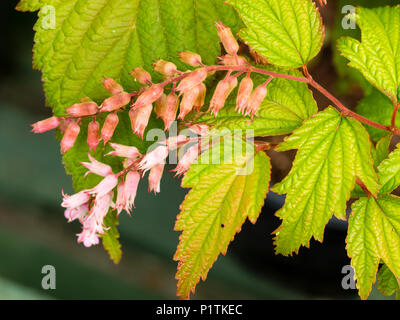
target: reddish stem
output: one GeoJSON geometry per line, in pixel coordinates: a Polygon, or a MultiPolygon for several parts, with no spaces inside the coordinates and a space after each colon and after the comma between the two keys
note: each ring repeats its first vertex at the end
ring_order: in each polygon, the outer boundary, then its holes
{"type": "Polygon", "coordinates": [[[396,123],[396,119],[398,111],[400,104],[400,102],[394,105],[394,106],[391,122],[391,128],[392,130],[397,129],[396,123]]]}
{"type": "Polygon", "coordinates": [[[356,177],[356,182],[363,190],[368,196],[376,198],[378,198],[370,192],[363,182],[362,182],[357,178],[356,177]]]}

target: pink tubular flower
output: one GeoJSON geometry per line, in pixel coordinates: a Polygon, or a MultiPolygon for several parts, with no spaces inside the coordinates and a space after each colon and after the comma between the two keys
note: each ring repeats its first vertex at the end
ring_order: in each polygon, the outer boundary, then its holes
{"type": "Polygon", "coordinates": [[[75,122],[71,122],[68,126],[62,139],[61,144],[61,152],[64,153],[66,152],[73,147],[78,136],[80,131],[80,126],[75,122]]]}
{"type": "Polygon", "coordinates": [[[248,63],[245,57],[241,56],[233,56],[229,54],[225,55],[217,58],[220,60],[219,63],[219,64],[227,66],[236,66],[247,65],[248,63]]]}
{"type": "Polygon", "coordinates": [[[237,41],[233,35],[230,28],[222,24],[222,22],[221,22],[214,24],[216,25],[219,37],[227,53],[231,55],[236,55],[239,49],[239,45],[237,41]]]}
{"type": "Polygon", "coordinates": [[[88,131],[87,142],[90,151],[95,151],[99,143],[99,138],[100,126],[98,122],[94,119],[90,122],[88,126],[88,131]]]}
{"type": "Polygon", "coordinates": [[[154,111],[156,114],[158,118],[163,118],[164,112],[165,114],[167,98],[166,94],[162,94],[162,96],[156,101],[155,102],[154,111]]]}
{"type": "Polygon", "coordinates": [[[148,124],[151,114],[153,107],[151,103],[143,107],[135,109],[131,109],[129,112],[129,116],[133,132],[139,136],[143,139],[144,132],[148,124]]]}
{"type": "Polygon", "coordinates": [[[153,167],[158,164],[163,163],[164,163],[164,161],[168,156],[169,151],[167,146],[165,145],[161,145],[149,153],[146,154],[141,161],[138,166],[140,170],[142,170],[145,172],[153,167]]]}
{"type": "Polygon", "coordinates": [[[122,86],[113,79],[111,78],[104,78],[103,83],[103,87],[109,92],[113,95],[116,95],[123,92],[124,91],[122,86]]]}
{"type": "Polygon", "coordinates": [[[131,99],[130,93],[122,92],[108,98],[102,103],[100,111],[103,112],[109,112],[118,110],[123,107],[130,103],[131,99]]]}
{"type": "Polygon", "coordinates": [[[236,103],[236,109],[234,109],[240,113],[244,114],[246,108],[252,92],[253,88],[253,82],[251,78],[250,77],[246,77],[241,81],[238,92],[236,103]]]}
{"type": "Polygon", "coordinates": [[[180,82],[176,89],[178,91],[181,93],[187,91],[201,83],[206,79],[208,75],[207,71],[203,68],[199,68],[192,72],[192,73],[182,80],[180,82]]]}
{"type": "Polygon", "coordinates": [[[206,95],[206,87],[203,82],[197,86],[199,91],[197,98],[194,104],[194,107],[197,112],[200,112],[201,108],[204,106],[206,95]]]}
{"type": "Polygon", "coordinates": [[[136,196],[137,191],[139,182],[140,180],[140,174],[136,171],[129,171],[126,176],[125,181],[125,198],[127,203],[128,211],[133,207],[134,207],[134,203],[136,196]]]}
{"type": "Polygon", "coordinates": [[[113,143],[108,144],[115,150],[105,155],[110,155],[127,158],[130,159],[135,159],[141,156],[141,155],[137,148],[132,146],[127,146],[119,144],[113,143]]]}
{"type": "Polygon", "coordinates": [[[228,76],[228,77],[218,83],[213,96],[210,103],[210,107],[209,109],[214,115],[216,117],[218,113],[224,106],[227,98],[237,85],[238,82],[236,77],[232,76],[228,76]]]}
{"type": "Polygon", "coordinates": [[[173,121],[175,121],[178,108],[179,104],[179,97],[173,92],[171,92],[167,97],[166,103],[165,110],[164,114],[160,117],[163,119],[165,125],[164,130],[169,130],[173,121]]]}
{"type": "Polygon", "coordinates": [[[188,148],[184,155],[179,161],[177,167],[172,171],[175,171],[177,176],[179,176],[185,173],[190,167],[193,162],[198,158],[200,151],[200,147],[199,143],[196,144],[188,148]]]}
{"type": "Polygon", "coordinates": [[[146,85],[147,84],[151,84],[152,79],[150,74],[142,68],[140,67],[136,67],[138,68],[133,69],[131,73],[130,73],[135,79],[137,81],[142,84],[146,85]]]}
{"type": "Polygon", "coordinates": [[[167,77],[169,77],[174,76],[177,72],[177,68],[175,64],[171,62],[169,62],[161,59],[156,61],[155,61],[153,65],[155,71],[167,77]]]}
{"type": "Polygon", "coordinates": [[[111,139],[117,126],[119,122],[119,119],[117,114],[115,113],[110,113],[106,118],[103,126],[101,132],[101,138],[104,142],[104,145],[111,139]]]}
{"type": "Polygon", "coordinates": [[[96,197],[101,197],[112,191],[117,185],[118,183],[118,178],[116,175],[112,174],[107,176],[97,185],[97,186],[91,189],[87,190],[88,193],[92,195],[96,194],[96,197]]]}
{"type": "Polygon", "coordinates": [[[160,182],[162,177],[165,164],[163,163],[159,164],[158,164],[152,168],[151,168],[148,179],[149,181],[149,192],[155,191],[154,192],[155,194],[160,192],[160,182]]]}
{"type": "Polygon", "coordinates": [[[180,112],[177,118],[183,120],[188,113],[191,112],[197,99],[199,95],[199,88],[200,87],[196,86],[192,88],[191,89],[184,92],[182,100],[180,104],[180,112]]]}
{"type": "Polygon", "coordinates": [[[58,127],[60,123],[60,119],[57,117],[51,117],[35,123],[31,125],[33,127],[31,131],[35,133],[41,133],[54,129],[58,127]]]}
{"type": "Polygon", "coordinates": [[[261,105],[267,94],[267,89],[265,85],[259,85],[254,91],[249,99],[246,111],[246,116],[250,114],[252,119],[254,115],[255,115],[261,105]]]}
{"type": "Polygon", "coordinates": [[[65,208],[74,209],[79,207],[85,204],[90,200],[90,196],[87,191],[88,190],[84,190],[82,191],[77,193],[71,196],[68,195],[63,193],[62,191],[63,199],[61,206],[65,208]]]}
{"type": "Polygon", "coordinates": [[[161,97],[163,93],[164,89],[164,87],[160,84],[154,84],[149,88],[144,91],[137,99],[135,103],[131,107],[136,110],[136,109],[144,107],[149,105],[153,103],[161,97]]]}
{"type": "Polygon", "coordinates": [[[90,204],[86,203],[76,208],[68,208],[66,209],[64,214],[66,219],[68,219],[68,222],[71,222],[77,219],[82,223],[84,218],[87,214],[89,210],[89,205],[90,204]]]}
{"type": "Polygon", "coordinates": [[[118,215],[124,210],[129,211],[129,207],[127,203],[127,201],[125,189],[125,182],[122,182],[118,185],[117,192],[116,207],[118,215]]]}
{"type": "Polygon", "coordinates": [[[85,178],[88,174],[93,173],[97,175],[105,177],[113,174],[111,167],[98,161],[90,155],[88,155],[90,162],[82,162],[81,164],[86,167],[89,171],[85,174],[85,178]]]}
{"type": "Polygon", "coordinates": [[[179,57],[181,61],[189,65],[194,67],[201,66],[202,64],[202,59],[200,55],[199,54],[187,51],[183,51],[179,53],[179,57]]]}
{"type": "Polygon", "coordinates": [[[98,110],[98,106],[95,102],[92,101],[86,102],[75,104],[65,110],[71,116],[76,118],[77,117],[83,117],[92,115],[96,114],[98,110]]]}

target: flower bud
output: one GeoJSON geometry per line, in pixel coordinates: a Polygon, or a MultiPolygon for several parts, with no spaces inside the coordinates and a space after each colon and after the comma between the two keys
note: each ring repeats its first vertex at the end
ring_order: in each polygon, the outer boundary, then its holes
{"type": "Polygon", "coordinates": [[[148,124],[153,107],[152,104],[149,104],[145,106],[137,109],[131,109],[129,113],[129,115],[133,132],[139,136],[143,139],[144,132],[148,124]]]}
{"type": "Polygon", "coordinates": [[[199,88],[200,87],[196,86],[191,89],[183,93],[183,97],[181,102],[180,105],[180,112],[178,118],[179,119],[183,120],[188,113],[191,112],[197,99],[199,95],[199,88]]]}
{"type": "Polygon", "coordinates": [[[246,112],[246,116],[250,114],[252,119],[255,113],[256,115],[256,113],[261,105],[267,94],[267,89],[265,85],[260,85],[255,89],[250,98],[248,102],[246,112]]]}
{"type": "Polygon", "coordinates": [[[88,126],[88,130],[87,143],[89,147],[89,150],[94,151],[95,151],[99,143],[99,137],[100,127],[99,123],[95,120],[94,120],[90,122],[88,126]]]}
{"type": "Polygon", "coordinates": [[[176,74],[177,72],[177,68],[175,64],[174,63],[163,60],[158,60],[154,62],[154,70],[159,73],[167,77],[170,77],[176,74]]]}
{"type": "Polygon", "coordinates": [[[141,108],[148,105],[153,103],[161,97],[163,93],[164,89],[164,87],[160,84],[156,84],[151,86],[151,87],[147,89],[138,97],[136,101],[132,106],[133,109],[141,108]]]}
{"type": "Polygon", "coordinates": [[[103,87],[109,92],[113,95],[115,95],[123,92],[124,91],[122,86],[115,81],[114,79],[110,78],[104,78],[103,83],[103,87]]]}
{"type": "Polygon", "coordinates": [[[73,147],[76,140],[79,134],[80,130],[80,126],[75,122],[71,122],[68,126],[62,139],[61,144],[61,151],[63,154],[73,147]]]}
{"type": "Polygon", "coordinates": [[[135,80],[142,84],[150,84],[152,80],[151,75],[141,67],[136,67],[138,68],[133,69],[130,74],[135,78],[135,80]]]}
{"type": "Polygon", "coordinates": [[[189,65],[194,67],[201,66],[202,64],[202,59],[200,55],[199,54],[187,51],[183,51],[179,53],[179,57],[181,61],[189,65]]]}
{"type": "Polygon", "coordinates": [[[244,114],[247,104],[252,92],[253,88],[253,82],[251,78],[249,77],[245,77],[241,82],[239,87],[238,92],[236,103],[236,109],[234,109],[240,113],[244,114]]]}
{"type": "Polygon", "coordinates": [[[179,85],[177,87],[177,91],[181,92],[182,93],[189,90],[194,87],[201,83],[206,79],[208,75],[207,71],[203,68],[200,68],[195,70],[189,75],[187,77],[180,81],[179,85]]]}
{"type": "Polygon", "coordinates": [[[101,107],[100,112],[109,112],[117,110],[123,107],[129,103],[130,103],[131,99],[130,93],[122,92],[108,98],[102,103],[101,107]]]}
{"type": "Polygon", "coordinates": [[[234,66],[247,65],[248,63],[245,57],[241,56],[233,56],[228,54],[217,58],[220,60],[219,63],[219,64],[227,66],[234,66]]]}
{"type": "Polygon", "coordinates": [[[101,131],[101,138],[104,142],[104,145],[111,139],[117,126],[119,122],[119,119],[117,114],[115,113],[110,113],[106,118],[101,131]]]}
{"type": "Polygon", "coordinates": [[[179,104],[179,97],[173,92],[171,92],[167,97],[165,111],[163,115],[161,117],[163,120],[165,125],[164,130],[169,130],[171,125],[173,121],[175,121],[178,108],[179,104]]]}
{"type": "Polygon", "coordinates": [[[198,113],[201,109],[204,105],[206,96],[206,87],[203,82],[197,86],[199,90],[198,96],[195,102],[194,107],[198,113]]]}
{"type": "Polygon", "coordinates": [[[218,35],[227,53],[232,55],[236,55],[239,49],[239,45],[237,41],[233,35],[230,28],[222,24],[222,22],[218,22],[220,23],[216,23],[217,31],[218,31],[218,35]]]}
{"type": "Polygon", "coordinates": [[[238,82],[236,77],[232,76],[228,76],[227,78],[219,82],[217,86],[213,96],[210,103],[210,107],[209,109],[214,115],[216,117],[218,113],[224,106],[227,98],[237,85],[238,82]]]}
{"type": "Polygon", "coordinates": [[[31,125],[33,127],[31,131],[35,133],[41,133],[54,129],[58,127],[60,123],[60,119],[57,117],[51,117],[35,123],[31,125]]]}
{"type": "Polygon", "coordinates": [[[98,109],[98,107],[96,103],[91,101],[92,102],[85,102],[77,104],[75,104],[70,107],[66,109],[66,111],[70,116],[75,117],[83,117],[93,115],[97,113],[98,109]]]}
{"type": "Polygon", "coordinates": [[[159,164],[158,164],[150,169],[150,171],[148,179],[149,183],[149,187],[148,191],[150,192],[154,191],[155,194],[160,192],[160,182],[162,177],[165,164],[163,163],[159,164]]]}
{"type": "Polygon", "coordinates": [[[159,99],[155,101],[154,111],[156,114],[158,119],[159,118],[163,118],[163,114],[165,113],[167,98],[166,94],[162,94],[162,95],[159,99]]]}

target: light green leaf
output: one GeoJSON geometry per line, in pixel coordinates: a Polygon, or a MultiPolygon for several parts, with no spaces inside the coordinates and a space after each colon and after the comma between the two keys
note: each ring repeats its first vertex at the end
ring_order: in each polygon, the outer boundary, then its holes
{"type": "Polygon", "coordinates": [[[178,60],[177,51],[188,50],[200,53],[205,63],[210,64],[214,63],[220,51],[219,39],[214,24],[216,20],[221,20],[235,31],[241,24],[232,8],[223,4],[223,0],[170,1],[166,0],[65,0],[36,1],[25,1],[21,3],[20,8],[35,10],[39,5],[50,4],[54,6],[56,17],[55,29],[43,28],[42,22],[47,13],[40,12],[40,17],[35,27],[34,66],[43,71],[43,79],[47,102],[56,115],[63,115],[67,107],[77,102],[83,97],[88,96],[97,101],[107,97],[107,93],[102,87],[101,81],[104,76],[111,77],[122,83],[127,90],[138,89],[137,85],[128,73],[135,67],[140,66],[149,69],[153,61],[161,58],[173,61],[182,67],[187,68],[178,60]]]}
{"type": "Polygon", "coordinates": [[[309,120],[281,144],[277,151],[283,151],[291,149],[298,149],[291,171],[282,182],[274,186],[273,190],[281,194],[287,193],[285,206],[276,213],[283,220],[282,224],[275,232],[275,238],[276,252],[285,255],[298,251],[301,245],[308,246],[311,237],[322,242],[325,226],[334,213],[339,219],[346,219],[346,203],[354,186],[356,177],[364,183],[372,194],[377,194],[379,187],[370,152],[371,146],[367,133],[360,123],[350,118],[344,118],[334,108],[330,107],[309,120]]]}
{"type": "Polygon", "coordinates": [[[349,65],[361,71],[366,78],[370,82],[388,96],[392,101],[396,103],[399,97],[400,73],[400,52],[399,48],[400,42],[400,37],[399,33],[393,31],[399,29],[400,25],[400,6],[394,7],[384,7],[372,9],[366,9],[360,7],[356,9],[356,20],[361,30],[361,42],[355,39],[347,37],[339,39],[338,44],[338,48],[341,52],[343,56],[350,60],[349,65]]]}
{"type": "MultiPolygon", "coordinates": [[[[246,153],[236,155],[231,164],[227,161],[221,160],[221,164],[202,164],[203,160],[214,156],[215,151],[204,153],[198,164],[194,164],[187,173],[182,183],[183,187],[192,188],[181,205],[181,210],[176,223],[175,230],[183,231],[180,237],[180,241],[174,259],[179,261],[177,274],[178,284],[178,295],[185,300],[190,297],[190,291],[194,293],[195,287],[201,278],[205,280],[209,270],[218,257],[220,253],[225,254],[228,246],[247,218],[252,222],[255,223],[262,207],[269,187],[270,173],[270,162],[268,157],[263,153],[254,154],[254,150],[251,145],[247,144],[242,146],[246,153]]],[[[225,141],[223,150],[227,150],[227,142],[225,141]]]]}
{"type": "MultiPolygon", "coordinates": [[[[311,92],[305,83],[298,82],[291,80],[275,78],[268,85],[268,91],[267,96],[253,120],[240,114],[235,111],[237,90],[232,94],[226,103],[224,108],[220,110],[216,118],[207,112],[195,121],[204,123],[214,127],[217,129],[226,128],[232,131],[240,129],[243,130],[249,129],[254,130],[254,136],[260,136],[277,135],[290,133],[295,129],[302,125],[303,121],[318,111],[316,103],[311,92]]],[[[277,71],[296,76],[301,76],[300,72],[296,71],[283,71],[277,68],[269,67],[265,69],[272,71],[277,71]]],[[[252,74],[254,86],[261,84],[268,78],[252,74]]]]}
{"type": "Polygon", "coordinates": [[[396,294],[396,299],[399,300],[400,298],[400,280],[396,278],[392,272],[390,270],[385,264],[383,264],[380,269],[377,276],[378,284],[378,290],[383,294],[387,296],[391,296],[395,294],[396,294]]]}
{"type": "Polygon", "coordinates": [[[108,230],[102,237],[103,246],[109,254],[110,258],[114,263],[118,264],[122,258],[122,254],[121,245],[118,239],[120,236],[118,230],[116,226],[120,223],[116,216],[116,212],[113,211],[108,213],[104,220],[104,224],[108,230]]]}
{"type": "Polygon", "coordinates": [[[381,186],[380,193],[390,193],[400,185],[400,144],[398,144],[395,150],[391,154],[390,152],[389,158],[385,160],[380,164],[378,168],[379,172],[379,179],[381,186]]]}
{"type": "Polygon", "coordinates": [[[398,278],[400,274],[400,198],[392,195],[382,195],[375,199],[372,197],[368,197],[361,198],[352,205],[352,214],[349,220],[348,236],[346,240],[347,244],[347,251],[354,269],[360,296],[364,299],[367,298],[376,279],[376,273],[381,259],[398,278]]]}
{"type": "Polygon", "coordinates": [[[320,15],[313,2],[308,0],[228,0],[228,3],[233,5],[237,9],[247,28],[240,31],[240,36],[248,45],[254,49],[261,55],[267,58],[269,62],[278,66],[292,68],[297,68],[307,64],[320,50],[323,43],[324,35],[324,31],[320,15]]]}
{"type": "Polygon", "coordinates": [[[378,167],[389,155],[389,151],[390,143],[392,138],[392,134],[390,134],[382,138],[377,142],[376,147],[371,149],[375,168],[379,168],[378,167]]]}

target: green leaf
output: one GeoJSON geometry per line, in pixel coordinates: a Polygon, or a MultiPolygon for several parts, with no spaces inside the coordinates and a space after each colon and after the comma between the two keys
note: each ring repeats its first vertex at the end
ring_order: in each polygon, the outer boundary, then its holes
{"type": "Polygon", "coordinates": [[[106,249],[109,254],[110,258],[113,262],[117,264],[120,262],[122,255],[121,245],[118,239],[119,239],[120,235],[116,226],[120,223],[116,216],[116,212],[114,211],[108,213],[104,220],[105,227],[109,230],[102,236],[102,240],[104,248],[106,249]]]}
{"type": "Polygon", "coordinates": [[[396,299],[399,300],[400,298],[400,280],[398,280],[390,270],[384,263],[381,267],[377,276],[378,284],[378,290],[383,294],[387,296],[391,296],[395,294],[396,294],[396,299]]]}
{"type": "Polygon", "coordinates": [[[395,150],[390,154],[388,158],[381,163],[378,168],[379,172],[379,180],[381,184],[380,193],[390,193],[400,185],[400,144],[398,144],[395,150]]]}
{"type": "Polygon", "coordinates": [[[353,38],[347,37],[339,39],[338,44],[338,48],[341,52],[343,56],[350,60],[349,65],[357,69],[362,72],[366,79],[388,96],[392,101],[396,103],[399,97],[400,74],[398,71],[400,67],[400,53],[398,49],[400,37],[399,32],[393,32],[393,30],[398,30],[400,22],[400,6],[394,7],[384,7],[372,9],[366,9],[360,7],[356,9],[356,20],[361,30],[361,42],[353,38]]]}
{"type": "MultiPolygon", "coordinates": [[[[225,254],[228,246],[247,218],[254,224],[262,207],[269,187],[270,173],[270,161],[266,154],[262,153],[254,154],[253,146],[244,143],[243,149],[248,151],[243,155],[237,154],[230,165],[228,161],[221,160],[221,164],[202,164],[204,159],[220,156],[215,150],[204,153],[198,163],[191,166],[182,183],[183,187],[192,188],[181,205],[181,210],[176,223],[175,230],[182,231],[179,245],[175,254],[174,259],[179,261],[176,277],[178,281],[178,294],[181,298],[188,299],[192,290],[194,294],[195,287],[201,278],[205,280],[209,270],[218,257],[220,253],[225,254]]],[[[233,143],[225,141],[223,150],[227,150],[227,143],[233,143]]]]}
{"type": "Polygon", "coordinates": [[[376,199],[372,197],[365,197],[361,198],[352,205],[352,214],[349,220],[348,236],[346,240],[347,244],[347,251],[354,269],[358,287],[361,298],[366,299],[371,291],[372,285],[375,281],[376,273],[381,259],[398,278],[400,274],[400,198],[392,195],[382,195],[376,199]]]}
{"type": "MultiPolygon", "coordinates": [[[[303,121],[318,111],[316,103],[311,92],[305,83],[279,78],[274,78],[268,85],[268,93],[253,121],[248,116],[247,118],[235,111],[237,90],[233,93],[227,101],[224,108],[220,110],[216,118],[208,112],[196,119],[196,122],[201,122],[219,129],[226,128],[232,131],[240,129],[245,130],[249,129],[254,130],[254,136],[263,136],[287,134],[302,125],[303,121]]],[[[273,71],[286,73],[295,76],[301,76],[300,72],[296,71],[282,71],[282,69],[272,67],[264,68],[273,71]]],[[[258,75],[251,75],[255,86],[264,83],[267,78],[258,75]]]]}
{"type": "Polygon", "coordinates": [[[77,102],[83,97],[88,96],[97,101],[107,97],[107,93],[102,87],[101,81],[105,75],[120,81],[127,90],[133,90],[139,87],[128,73],[135,67],[140,66],[149,69],[154,60],[162,58],[176,62],[178,66],[187,68],[178,59],[177,52],[184,50],[194,51],[202,55],[204,63],[213,64],[220,51],[219,39],[214,24],[216,20],[221,20],[235,31],[241,26],[240,21],[232,8],[223,4],[223,0],[170,1],[166,0],[71,0],[61,1],[51,0],[47,1],[25,1],[21,3],[20,8],[35,10],[41,5],[50,4],[54,6],[56,15],[56,29],[43,28],[42,20],[46,18],[42,11],[35,28],[34,66],[43,71],[44,86],[48,105],[53,108],[54,113],[60,116],[64,114],[65,108],[77,102]]]}
{"type": "Polygon", "coordinates": [[[392,134],[390,134],[380,139],[376,145],[376,147],[371,149],[375,168],[379,168],[378,167],[389,155],[389,151],[390,143],[392,138],[392,134]]]}
{"type": "Polygon", "coordinates": [[[298,149],[291,171],[282,182],[274,186],[273,190],[281,194],[287,193],[285,206],[276,213],[283,221],[281,225],[275,232],[275,238],[276,252],[285,255],[298,252],[300,245],[309,246],[309,242],[312,236],[318,241],[322,241],[325,226],[334,213],[339,219],[346,219],[346,203],[354,186],[356,177],[364,183],[372,194],[377,194],[379,187],[370,152],[371,146],[367,133],[360,123],[354,119],[342,117],[337,110],[330,107],[307,121],[279,146],[278,151],[298,149]]]}
{"type": "Polygon", "coordinates": [[[284,1],[276,0],[228,0],[227,2],[232,5],[237,9],[247,28],[240,31],[240,36],[248,45],[254,49],[261,55],[267,58],[269,62],[278,66],[292,68],[297,68],[307,64],[320,50],[323,43],[324,35],[324,31],[319,13],[312,1],[298,0],[288,0],[284,1]]]}

